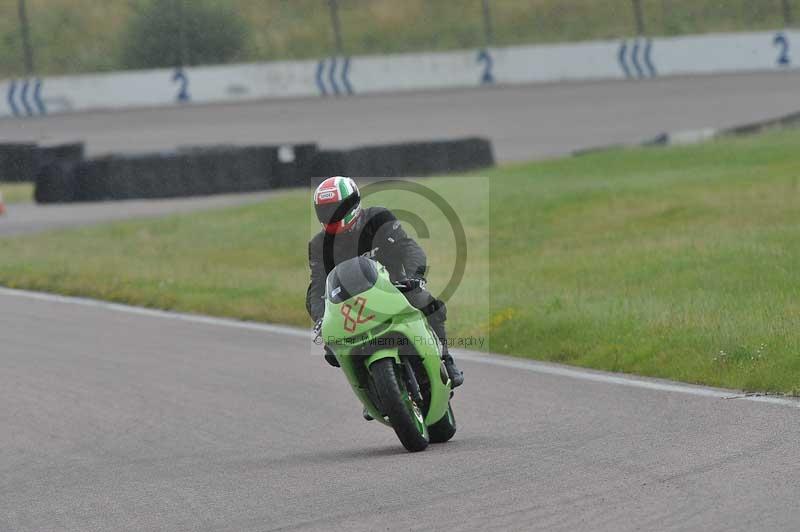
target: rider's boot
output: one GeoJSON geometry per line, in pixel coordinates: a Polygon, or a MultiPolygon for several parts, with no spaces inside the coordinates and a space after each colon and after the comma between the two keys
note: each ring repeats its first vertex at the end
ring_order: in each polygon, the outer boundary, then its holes
{"type": "Polygon", "coordinates": [[[370,421],[374,420],[374,419],[369,413],[366,407],[364,407],[363,410],[362,414],[365,420],[370,421]]]}
{"type": "Polygon", "coordinates": [[[445,367],[452,384],[453,389],[463,384],[464,379],[463,372],[457,366],[452,356],[449,352],[447,337],[443,320],[429,320],[429,322],[440,341],[442,357],[445,367]]]}
{"type": "Polygon", "coordinates": [[[442,359],[445,365],[445,368],[452,383],[452,388],[455,388],[463,384],[464,380],[463,372],[457,366],[452,356],[449,352],[446,341],[442,342],[442,359]]]}

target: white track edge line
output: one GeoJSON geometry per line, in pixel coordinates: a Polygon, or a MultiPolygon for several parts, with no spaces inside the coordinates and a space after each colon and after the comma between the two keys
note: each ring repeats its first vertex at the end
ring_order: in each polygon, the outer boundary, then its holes
{"type": "Polygon", "coordinates": [[[59,295],[47,293],[29,291],[0,287],[0,295],[50,302],[76,305],[97,308],[130,314],[201,324],[221,326],[307,338],[311,338],[310,332],[304,329],[287,326],[245,321],[194,314],[190,314],[140,307],[85,298],[59,295]]]}
{"type": "MultiPolygon", "coordinates": [[[[517,359],[506,356],[453,349],[460,359],[493,366],[524,370],[542,374],[557,376],[580,380],[665,392],[719,399],[732,399],[800,408],[800,401],[779,396],[757,395],[749,395],[734,391],[701,386],[689,385],[626,375],[617,375],[591,370],[587,370],[524,359],[517,359]]],[[[104,309],[124,313],[178,321],[272,333],[301,338],[311,339],[310,330],[288,326],[253,322],[145,308],[99,300],[0,287],[0,295],[104,309]]]]}
{"type": "Polygon", "coordinates": [[[762,395],[751,395],[733,390],[728,390],[697,385],[692,385],[640,377],[624,374],[617,375],[606,373],[596,370],[586,370],[526,359],[515,359],[506,356],[459,350],[454,351],[460,359],[496,366],[530,371],[538,373],[594,382],[646,389],[656,391],[722,399],[730,399],[788,406],[800,409],[800,400],[778,396],[762,395]]]}

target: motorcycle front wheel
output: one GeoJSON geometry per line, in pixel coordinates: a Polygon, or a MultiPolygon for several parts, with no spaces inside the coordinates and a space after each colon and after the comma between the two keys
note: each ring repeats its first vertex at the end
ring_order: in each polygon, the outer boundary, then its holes
{"type": "Polygon", "coordinates": [[[425,424],[423,415],[419,407],[413,399],[398,374],[394,359],[386,358],[374,362],[370,367],[370,371],[383,412],[389,419],[390,423],[403,446],[410,452],[417,452],[426,449],[430,440],[427,426],[425,424]]]}

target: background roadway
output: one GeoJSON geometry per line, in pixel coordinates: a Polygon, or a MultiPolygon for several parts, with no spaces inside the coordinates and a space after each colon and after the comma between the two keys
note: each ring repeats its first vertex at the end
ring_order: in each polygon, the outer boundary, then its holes
{"type": "Polygon", "coordinates": [[[267,198],[280,193],[279,191],[241,194],[230,194],[201,197],[149,200],[133,200],[121,202],[108,202],[37,205],[33,203],[12,204],[7,206],[8,214],[0,219],[0,237],[77,226],[82,226],[131,218],[149,218],[203,209],[221,208],[262,201],[267,198]]]}
{"type": "MultiPolygon", "coordinates": [[[[22,120],[0,120],[0,142],[30,140],[52,143],[80,139],[87,140],[89,153],[160,151],[189,144],[319,142],[326,147],[348,147],[356,144],[483,134],[492,139],[499,162],[521,161],[569,153],[574,150],[621,142],[638,142],[666,131],[732,126],[794,112],[800,109],[800,71],[784,72],[659,79],[638,81],[616,81],[524,86],[339,98],[267,101],[251,103],[74,114],[22,120]]],[[[132,201],[124,203],[71,205],[53,207],[11,206],[11,214],[0,222],[0,236],[130,217],[150,216],[254,201],[262,196],[234,195],[223,198],[196,198],[162,201],[132,201]]]]}
{"type": "Polygon", "coordinates": [[[51,116],[33,119],[0,121],[0,140],[36,140],[50,142],[87,139],[90,153],[159,151],[186,144],[320,142],[323,147],[346,147],[358,144],[476,135],[492,138],[499,161],[518,161],[567,153],[573,150],[618,142],[636,142],[665,131],[729,126],[800,110],[800,71],[784,72],[666,78],[638,81],[616,81],[500,87],[321,99],[276,100],[228,105],[194,106],[51,116]]]}

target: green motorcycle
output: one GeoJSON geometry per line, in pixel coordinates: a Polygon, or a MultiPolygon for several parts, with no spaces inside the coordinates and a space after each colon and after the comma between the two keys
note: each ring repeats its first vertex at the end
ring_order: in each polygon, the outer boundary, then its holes
{"type": "Polygon", "coordinates": [[[325,311],[320,335],[326,347],[333,352],[356,395],[365,406],[365,414],[394,429],[403,446],[410,452],[423,451],[431,443],[447,442],[456,433],[456,423],[450,403],[453,387],[442,362],[439,341],[421,312],[409,304],[402,292],[405,287],[393,284],[387,271],[381,264],[365,257],[357,257],[338,264],[327,277],[325,311]]]}

